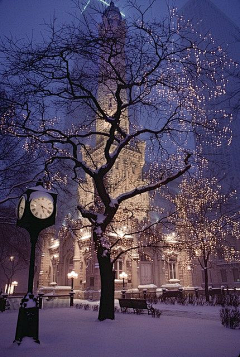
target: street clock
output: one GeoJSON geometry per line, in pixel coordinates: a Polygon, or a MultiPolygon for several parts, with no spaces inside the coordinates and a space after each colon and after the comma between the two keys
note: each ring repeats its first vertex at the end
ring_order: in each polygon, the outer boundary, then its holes
{"type": "Polygon", "coordinates": [[[18,226],[26,229],[29,233],[33,231],[37,233],[46,228],[49,227],[55,223],[57,194],[51,191],[44,188],[42,182],[39,180],[35,187],[29,188],[20,198],[17,208],[17,224],[18,226]]]}

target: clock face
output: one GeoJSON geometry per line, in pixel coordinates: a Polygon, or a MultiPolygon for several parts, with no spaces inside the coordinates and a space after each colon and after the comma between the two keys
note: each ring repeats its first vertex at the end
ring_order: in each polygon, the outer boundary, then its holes
{"type": "Polygon", "coordinates": [[[18,212],[17,210],[18,215],[18,219],[21,219],[24,213],[26,204],[26,201],[24,196],[23,195],[20,199],[18,206],[18,212]]]}
{"type": "Polygon", "coordinates": [[[37,218],[41,219],[45,219],[51,216],[53,212],[54,207],[53,204],[53,199],[52,201],[51,197],[36,197],[38,198],[33,198],[30,203],[30,209],[32,214],[37,218]]]}

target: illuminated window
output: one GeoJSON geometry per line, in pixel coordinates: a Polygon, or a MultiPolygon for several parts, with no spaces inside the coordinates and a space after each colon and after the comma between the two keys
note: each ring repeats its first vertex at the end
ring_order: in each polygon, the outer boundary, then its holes
{"type": "Polygon", "coordinates": [[[118,259],[114,264],[115,275],[115,279],[120,279],[119,275],[122,273],[123,269],[123,263],[122,259],[118,259]]]}
{"type": "Polygon", "coordinates": [[[169,260],[168,265],[169,280],[170,279],[175,279],[177,278],[176,273],[176,260],[169,260]]]}

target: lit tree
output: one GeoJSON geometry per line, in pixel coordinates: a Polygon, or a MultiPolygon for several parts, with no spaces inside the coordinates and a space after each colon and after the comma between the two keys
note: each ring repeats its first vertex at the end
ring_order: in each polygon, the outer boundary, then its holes
{"type": "Polygon", "coordinates": [[[0,291],[3,287],[3,284],[7,286],[6,292],[10,286],[12,282],[13,278],[18,271],[28,268],[28,262],[29,238],[25,232],[16,228],[16,224],[13,212],[8,208],[3,208],[3,205],[1,209],[0,220],[0,277],[0,291]]]}
{"type": "MultiPolygon", "coordinates": [[[[11,135],[11,129],[7,130],[4,126],[0,124],[0,205],[12,202],[15,204],[15,200],[21,195],[26,186],[34,182],[38,176],[43,170],[43,166],[41,167],[40,162],[44,163],[43,154],[38,150],[27,150],[27,146],[26,139],[24,138],[11,135]]],[[[15,115],[12,101],[7,98],[5,92],[0,90],[0,112],[1,124],[5,121],[11,121],[15,115]]],[[[4,218],[8,221],[8,216],[4,218]]]]}
{"type": "MultiPolygon", "coordinates": [[[[231,86],[229,90],[228,100],[224,102],[225,106],[230,108],[231,112],[232,112],[236,115],[237,119],[240,112],[240,64],[239,57],[235,57],[236,64],[237,65],[233,67],[229,73],[229,78],[230,86],[231,86]]],[[[234,48],[239,48],[240,40],[240,32],[238,28],[238,32],[234,37],[235,39],[234,44],[234,48]]],[[[238,52],[239,54],[239,49],[238,52]]]]}
{"type": "Polygon", "coordinates": [[[101,293],[99,320],[114,319],[114,279],[111,249],[114,245],[109,239],[109,230],[114,229],[114,224],[133,219],[133,212],[141,217],[142,231],[150,224],[142,213],[146,207],[140,204],[143,197],[183,175],[190,167],[189,161],[192,133],[201,127],[201,134],[207,139],[210,133],[212,142],[220,136],[218,119],[223,119],[222,130],[227,124],[227,118],[224,112],[216,109],[207,110],[207,103],[223,95],[225,90],[224,69],[229,64],[225,54],[220,47],[215,48],[211,36],[199,37],[189,22],[177,17],[173,10],[162,22],[146,21],[147,9],[142,10],[132,3],[136,16],[124,22],[118,8],[112,2],[104,12],[101,25],[96,24],[95,17],[80,17],[79,23],[57,29],[55,23],[49,27],[50,37],[38,45],[15,42],[11,39],[1,49],[6,65],[2,75],[4,87],[14,101],[16,115],[13,121],[3,119],[2,126],[15,135],[26,137],[31,148],[44,147],[48,156],[45,167],[51,181],[59,180],[60,176],[56,169],[56,163],[69,162],[68,179],[72,177],[78,184],[81,195],[77,208],[85,225],[91,228],[93,241],[99,264],[101,279],[101,293]],[[124,152],[140,152],[145,156],[145,144],[147,148],[149,175],[139,178],[129,186],[123,184],[123,177],[112,183],[111,178],[124,152]],[[68,111],[66,125],[62,124],[63,109],[68,111]],[[138,204],[132,204],[136,198],[138,204]]]}
{"type": "Polygon", "coordinates": [[[221,256],[223,259],[231,261],[238,258],[240,252],[233,249],[234,243],[240,236],[239,212],[236,203],[237,201],[236,192],[224,194],[222,188],[218,183],[217,178],[205,178],[201,177],[184,179],[180,185],[180,190],[175,199],[175,203],[177,212],[176,224],[181,248],[187,252],[190,260],[198,262],[203,270],[204,274],[205,291],[206,299],[209,302],[209,269],[211,269],[210,259],[221,256]]]}

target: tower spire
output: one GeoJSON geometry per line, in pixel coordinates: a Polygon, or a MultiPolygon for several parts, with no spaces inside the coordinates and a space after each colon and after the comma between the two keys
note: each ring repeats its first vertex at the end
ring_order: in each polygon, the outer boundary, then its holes
{"type": "MultiPolygon", "coordinates": [[[[103,45],[102,45],[99,68],[99,75],[98,98],[100,104],[107,116],[113,116],[117,109],[117,99],[115,95],[119,81],[125,81],[126,62],[125,61],[125,40],[126,32],[125,23],[120,12],[119,8],[115,6],[113,0],[103,14],[99,30],[103,45]]],[[[121,127],[127,134],[129,131],[128,111],[127,110],[121,115],[120,122],[121,127]]],[[[97,131],[108,131],[110,124],[106,122],[104,118],[97,118],[96,123],[96,127],[97,131]]],[[[126,90],[121,90],[121,101],[125,104],[127,96],[126,90]]],[[[101,141],[101,136],[97,137],[97,142],[101,141]]]]}

